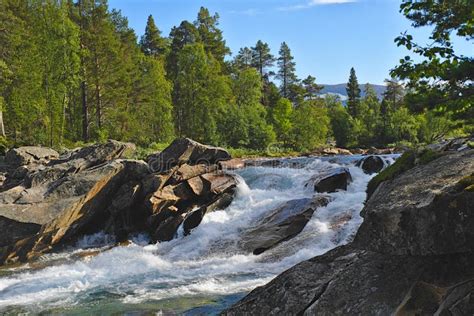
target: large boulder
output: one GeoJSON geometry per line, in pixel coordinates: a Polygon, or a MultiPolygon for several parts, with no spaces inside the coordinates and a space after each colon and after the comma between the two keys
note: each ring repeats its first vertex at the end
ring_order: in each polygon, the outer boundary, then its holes
{"type": "Polygon", "coordinates": [[[266,285],[257,288],[222,314],[225,315],[471,315],[474,307],[472,279],[474,275],[474,254],[457,254],[450,257],[423,257],[389,256],[374,252],[354,248],[350,246],[342,246],[322,255],[303,262],[282,273],[266,285]]]}
{"type": "MultiPolygon", "coordinates": [[[[134,201],[132,197],[119,204],[114,202],[127,194],[122,188],[143,178],[148,172],[148,167],[145,162],[126,160],[115,160],[92,170],[85,170],[83,176],[89,180],[82,182],[73,176],[56,185],[51,192],[47,192],[42,202],[32,203],[28,206],[31,211],[28,215],[18,211],[8,213],[9,219],[24,223],[32,223],[41,224],[41,228],[35,235],[19,240],[3,249],[3,254],[0,261],[9,263],[29,260],[37,257],[46,252],[57,249],[61,246],[66,244],[85,234],[98,232],[107,228],[111,229],[108,224],[113,221],[113,233],[120,230],[116,221],[118,216],[122,219],[127,217],[126,212],[133,212],[134,208],[132,206],[134,201]],[[86,187],[77,188],[82,185],[86,187]],[[49,221],[45,220],[52,217],[49,221]]],[[[121,222],[122,227],[126,227],[126,223],[121,222]]],[[[133,192],[133,188],[129,189],[133,192]]]]}
{"type": "Polygon", "coordinates": [[[13,167],[35,163],[43,164],[55,159],[59,159],[59,154],[54,150],[50,148],[37,146],[23,146],[25,147],[14,148],[10,150],[6,153],[5,159],[5,163],[13,167]]]}
{"type": "Polygon", "coordinates": [[[380,172],[384,167],[384,163],[383,159],[379,156],[375,156],[371,155],[366,157],[362,159],[356,163],[356,166],[360,167],[366,174],[371,174],[380,172]]]}
{"type": "Polygon", "coordinates": [[[394,254],[429,255],[474,251],[474,192],[469,188],[474,182],[474,150],[468,150],[444,155],[425,164],[419,164],[392,179],[381,183],[367,202],[361,214],[365,219],[356,236],[357,243],[362,247],[376,251],[394,254]]]}
{"type": "Polygon", "coordinates": [[[344,167],[335,168],[323,171],[313,176],[306,185],[313,184],[315,192],[326,193],[330,193],[335,192],[338,190],[347,190],[348,185],[352,182],[352,178],[350,173],[348,169],[344,167]]]}
{"type": "Polygon", "coordinates": [[[231,159],[230,154],[225,149],[201,144],[188,138],[181,138],[174,141],[164,150],[156,156],[151,156],[148,161],[151,168],[154,172],[164,172],[169,170],[173,167],[186,163],[190,165],[200,164],[211,165],[218,163],[219,161],[223,161],[231,159]]]}
{"type": "Polygon", "coordinates": [[[323,196],[319,196],[313,199],[307,198],[292,200],[284,203],[272,211],[259,222],[254,227],[247,231],[243,232],[241,242],[242,248],[256,255],[260,254],[284,241],[291,239],[300,233],[304,228],[318,207],[326,206],[329,201],[327,197],[323,196]]]}

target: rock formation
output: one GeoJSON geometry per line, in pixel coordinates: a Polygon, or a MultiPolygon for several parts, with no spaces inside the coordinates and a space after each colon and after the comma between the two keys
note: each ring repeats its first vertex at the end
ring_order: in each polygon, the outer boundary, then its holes
{"type": "Polygon", "coordinates": [[[103,231],[115,235],[118,241],[126,239],[129,234],[137,232],[148,232],[154,241],[170,240],[174,237],[180,224],[188,218],[187,233],[197,226],[204,215],[217,208],[225,207],[231,202],[237,182],[234,177],[218,169],[218,162],[231,156],[223,149],[200,144],[188,139],[178,139],[148,164],[143,161],[122,159],[134,151],[135,145],[112,141],[71,151],[61,156],[46,148],[27,147],[10,150],[7,154],[6,165],[2,166],[5,180],[0,190],[0,229],[0,263],[11,263],[33,259],[46,252],[58,250],[83,235],[103,231]]]}

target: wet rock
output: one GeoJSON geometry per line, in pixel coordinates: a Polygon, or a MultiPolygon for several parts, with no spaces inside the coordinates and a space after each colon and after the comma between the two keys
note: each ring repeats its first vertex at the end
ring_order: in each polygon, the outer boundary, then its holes
{"type": "Polygon", "coordinates": [[[224,209],[230,205],[233,200],[234,194],[235,193],[232,188],[229,192],[219,195],[215,200],[211,202],[207,205],[200,208],[190,213],[184,220],[183,227],[185,235],[190,234],[191,230],[199,225],[206,214],[215,210],[224,209]]]}
{"type": "Polygon", "coordinates": [[[192,165],[200,164],[209,165],[215,164],[219,162],[231,159],[230,154],[225,149],[201,144],[188,138],[180,138],[182,139],[177,139],[168,147],[156,156],[149,159],[150,168],[155,172],[163,172],[168,170],[175,166],[185,163],[192,165]]]}
{"type": "Polygon", "coordinates": [[[310,180],[308,184],[313,184],[316,192],[324,193],[328,193],[335,192],[338,190],[346,190],[350,182],[352,182],[352,178],[350,173],[348,169],[341,167],[327,170],[313,176],[310,180]]]}
{"type": "Polygon", "coordinates": [[[300,233],[304,228],[318,207],[325,206],[329,201],[327,197],[322,196],[312,199],[308,198],[288,201],[272,211],[251,229],[242,234],[241,244],[242,248],[257,255],[275,246],[284,241],[291,239],[300,233]]]}
{"type": "Polygon", "coordinates": [[[356,163],[356,166],[361,168],[366,174],[371,174],[380,172],[383,168],[385,164],[382,158],[378,156],[374,156],[372,155],[366,157],[362,159],[356,163]]]}
{"type": "Polygon", "coordinates": [[[231,202],[233,198],[237,181],[235,177],[222,171],[217,171],[212,173],[208,173],[183,181],[175,185],[166,185],[160,188],[148,197],[147,203],[150,214],[148,221],[148,228],[154,241],[167,241],[173,239],[177,232],[178,227],[186,220],[185,224],[185,233],[187,234],[200,223],[205,214],[217,208],[222,208],[228,206],[231,202]]]}
{"type": "Polygon", "coordinates": [[[459,252],[474,251],[474,192],[465,189],[471,185],[468,177],[474,173],[474,150],[449,153],[425,164],[418,164],[391,179],[381,183],[367,202],[361,214],[365,219],[356,236],[356,240],[361,247],[385,253],[420,255],[445,254],[459,252]]]}
{"type": "Polygon", "coordinates": [[[45,147],[33,146],[26,146],[12,149],[7,152],[5,158],[5,163],[13,167],[16,167],[33,163],[41,164],[45,164],[51,160],[58,159],[59,155],[56,151],[50,148],[45,147]]]}

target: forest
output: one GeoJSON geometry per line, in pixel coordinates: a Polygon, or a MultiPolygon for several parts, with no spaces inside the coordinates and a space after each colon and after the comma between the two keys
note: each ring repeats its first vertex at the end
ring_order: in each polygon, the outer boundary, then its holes
{"type": "Polygon", "coordinates": [[[347,148],[376,146],[413,145],[433,142],[444,137],[464,135],[473,133],[473,57],[457,55],[451,43],[452,33],[461,38],[473,39],[472,3],[460,1],[448,8],[403,0],[400,11],[417,27],[436,25],[431,35],[432,45],[418,45],[410,34],[404,33],[395,39],[395,45],[404,46],[411,54],[399,61],[389,73],[383,98],[379,99],[369,84],[359,85],[355,68],[348,70],[347,103],[334,96],[320,96],[321,88],[314,75],[298,79],[295,60],[288,45],[283,41],[278,52],[272,52],[263,39],[242,48],[232,55],[219,26],[219,15],[201,7],[194,21],[183,21],[166,36],[159,30],[151,14],[148,18],[144,35],[139,38],[120,11],[109,8],[106,0],[27,0],[0,0],[0,121],[2,147],[39,144],[56,148],[73,147],[88,143],[113,139],[133,142],[143,147],[158,146],[169,143],[174,137],[188,137],[204,143],[246,150],[263,150],[271,145],[282,150],[305,151],[329,144],[347,148]],[[416,62],[412,58],[415,54],[419,57],[416,62]]]}

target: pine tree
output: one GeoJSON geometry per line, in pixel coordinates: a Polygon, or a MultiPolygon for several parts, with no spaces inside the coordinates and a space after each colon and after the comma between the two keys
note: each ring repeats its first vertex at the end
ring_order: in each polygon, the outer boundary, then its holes
{"type": "Polygon", "coordinates": [[[290,93],[290,85],[297,83],[297,79],[294,59],[288,46],[285,42],[283,42],[280,49],[279,53],[278,64],[279,69],[278,72],[277,77],[281,82],[280,90],[284,98],[288,98],[290,93]]]}
{"type": "Polygon", "coordinates": [[[216,12],[212,17],[207,8],[201,7],[198,13],[197,19],[194,24],[198,31],[206,52],[212,54],[215,59],[224,67],[224,59],[226,55],[230,54],[230,49],[226,46],[226,42],[223,38],[222,31],[218,28],[219,22],[219,16],[216,12]]]}
{"type": "Polygon", "coordinates": [[[309,76],[302,81],[302,82],[305,92],[304,97],[307,99],[315,99],[320,92],[323,88],[324,87],[317,84],[316,83],[316,78],[310,75],[307,75],[309,76]]]}
{"type": "Polygon", "coordinates": [[[241,47],[238,53],[235,57],[233,62],[234,66],[241,70],[246,69],[253,66],[253,58],[252,51],[251,49],[247,47],[243,47],[242,49],[241,47]]]}
{"type": "Polygon", "coordinates": [[[267,68],[269,68],[273,66],[275,59],[273,55],[271,54],[270,49],[268,44],[263,42],[259,40],[254,47],[251,48],[252,52],[252,66],[256,68],[259,72],[261,77],[263,78],[267,68]]]}
{"type": "Polygon", "coordinates": [[[140,46],[144,54],[148,56],[153,56],[155,57],[164,56],[167,50],[167,41],[161,36],[161,32],[156,26],[152,15],[149,15],[148,17],[144,35],[141,38],[140,42],[140,46]]]}
{"type": "Polygon", "coordinates": [[[187,44],[191,44],[196,43],[200,41],[200,37],[199,32],[195,26],[191,23],[187,21],[182,21],[178,27],[172,27],[169,38],[171,42],[170,51],[167,58],[166,71],[167,69],[167,75],[170,80],[174,82],[176,78],[178,69],[177,71],[178,56],[180,52],[187,44]]]}
{"type": "Polygon", "coordinates": [[[385,79],[386,89],[383,94],[384,99],[389,103],[392,109],[398,109],[402,105],[404,94],[404,89],[402,85],[394,78],[390,78],[392,79],[385,79]]]}
{"type": "Polygon", "coordinates": [[[356,75],[354,68],[351,68],[350,73],[349,80],[346,89],[348,97],[347,105],[349,114],[354,118],[355,118],[360,114],[358,110],[360,102],[360,96],[361,92],[356,75]]]}

